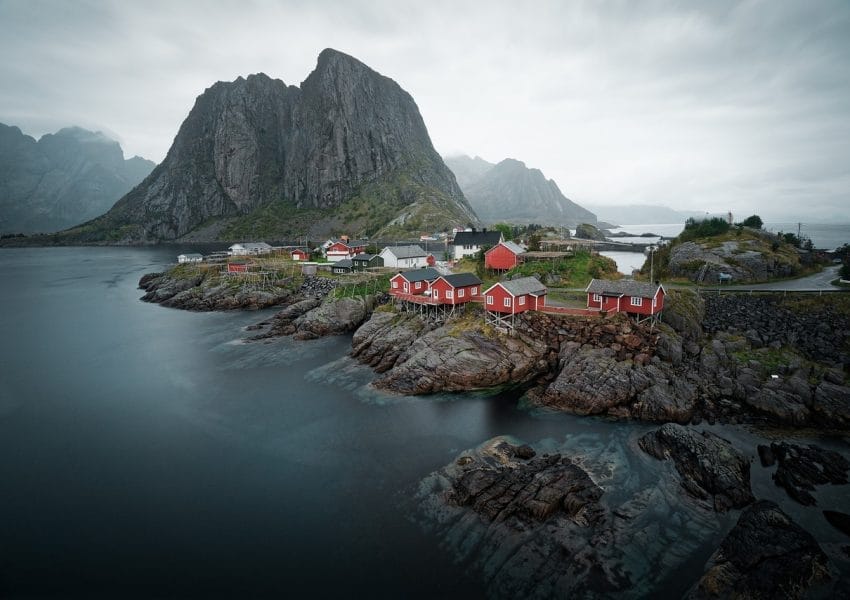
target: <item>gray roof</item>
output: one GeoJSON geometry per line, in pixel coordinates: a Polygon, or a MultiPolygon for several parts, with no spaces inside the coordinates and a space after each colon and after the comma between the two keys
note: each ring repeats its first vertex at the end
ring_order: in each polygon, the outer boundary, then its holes
{"type": "Polygon", "coordinates": [[[351,259],[344,259],[334,263],[332,268],[349,268],[349,269],[353,267],[353,263],[351,259]]]}
{"type": "Polygon", "coordinates": [[[352,257],[352,260],[357,261],[364,261],[368,262],[375,258],[378,255],[369,254],[365,253],[361,253],[352,257]]]}
{"type": "Polygon", "coordinates": [[[402,274],[409,282],[424,281],[432,281],[440,277],[440,273],[432,268],[423,268],[419,269],[416,269],[403,272],[402,274]]]}
{"type": "Polygon", "coordinates": [[[271,249],[270,245],[264,242],[247,242],[245,243],[240,243],[234,244],[234,246],[239,245],[246,249],[271,249]]]}
{"type": "Polygon", "coordinates": [[[470,231],[458,232],[455,236],[453,243],[454,246],[463,245],[476,245],[480,246],[485,245],[495,246],[501,241],[502,235],[500,231],[470,231]]]}
{"type": "Polygon", "coordinates": [[[632,280],[612,280],[592,279],[586,290],[588,293],[592,293],[604,295],[626,295],[636,297],[650,298],[654,297],[657,291],[662,286],[646,282],[640,282],[632,280]]]}
{"type": "Polygon", "coordinates": [[[444,280],[454,287],[463,287],[475,285],[480,285],[482,282],[475,274],[466,272],[465,273],[461,273],[441,276],[444,280]]]}
{"type": "Polygon", "coordinates": [[[337,237],[336,239],[333,239],[333,243],[340,243],[345,245],[349,247],[349,248],[354,247],[364,247],[368,245],[368,241],[362,240],[352,240],[346,241],[337,237]]]}
{"type": "Polygon", "coordinates": [[[545,286],[536,277],[524,277],[512,280],[500,282],[501,286],[514,296],[518,296],[528,294],[538,295],[545,294],[547,290],[545,286]]]}
{"type": "Polygon", "coordinates": [[[515,254],[521,254],[525,253],[525,250],[517,244],[511,241],[506,241],[501,244],[506,247],[510,250],[515,254]]]}
{"type": "Polygon", "coordinates": [[[405,246],[387,246],[384,250],[392,252],[395,257],[399,259],[413,258],[420,257],[424,257],[428,255],[419,245],[407,245],[405,246]]]}

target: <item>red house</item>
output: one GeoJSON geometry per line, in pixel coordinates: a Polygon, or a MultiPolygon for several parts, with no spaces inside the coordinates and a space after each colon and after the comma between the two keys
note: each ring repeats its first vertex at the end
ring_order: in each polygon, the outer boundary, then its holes
{"type": "Polygon", "coordinates": [[[423,294],[430,289],[430,284],[440,276],[439,272],[431,268],[421,268],[398,273],[390,279],[390,288],[389,293],[393,295],[409,294],[418,295],[423,294]]]}
{"type": "Polygon", "coordinates": [[[545,305],[546,287],[537,279],[533,277],[526,277],[497,283],[484,291],[486,311],[505,314],[518,314],[530,310],[537,310],[545,305]]]}
{"type": "Polygon", "coordinates": [[[520,246],[513,242],[508,241],[506,242],[501,242],[485,252],[485,267],[489,269],[500,270],[509,270],[517,266],[520,260],[520,256],[525,252],[520,246]]]}
{"type": "Polygon", "coordinates": [[[365,241],[358,240],[350,241],[346,239],[337,239],[326,249],[326,256],[329,261],[335,262],[342,260],[351,258],[357,254],[364,252],[367,244],[365,241]]]}
{"type": "Polygon", "coordinates": [[[445,275],[439,277],[431,283],[430,287],[432,299],[444,305],[456,305],[468,302],[478,297],[481,287],[482,282],[477,276],[471,273],[458,273],[460,274],[445,275]]]}
{"type": "Polygon", "coordinates": [[[625,312],[636,316],[639,321],[648,318],[654,317],[662,312],[666,292],[661,284],[656,284],[626,280],[617,281],[592,279],[586,290],[587,294],[587,308],[610,312],[625,312]]]}
{"type": "Polygon", "coordinates": [[[227,262],[227,273],[243,273],[248,272],[249,264],[248,262],[239,261],[237,262],[227,262]]]}
{"type": "Polygon", "coordinates": [[[294,261],[308,261],[310,257],[309,252],[305,249],[297,248],[291,251],[291,259],[294,261]]]}

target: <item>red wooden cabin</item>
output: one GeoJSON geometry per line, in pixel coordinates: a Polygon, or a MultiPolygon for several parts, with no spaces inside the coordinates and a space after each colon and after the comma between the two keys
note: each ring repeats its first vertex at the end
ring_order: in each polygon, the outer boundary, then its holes
{"type": "Polygon", "coordinates": [[[351,258],[357,254],[364,252],[367,244],[365,241],[359,240],[350,241],[346,239],[337,239],[326,249],[326,256],[328,260],[334,262],[346,259],[351,258]]]}
{"type": "Polygon", "coordinates": [[[446,305],[456,305],[466,303],[479,297],[482,282],[477,276],[471,273],[458,273],[460,274],[445,275],[439,277],[431,283],[430,287],[432,299],[446,305]]]}
{"type": "Polygon", "coordinates": [[[513,242],[501,242],[485,252],[485,267],[489,269],[500,270],[510,270],[518,265],[520,261],[520,257],[525,251],[518,245],[513,242]]]}
{"type": "Polygon", "coordinates": [[[439,272],[431,268],[421,268],[398,273],[390,279],[390,288],[389,293],[393,295],[410,294],[419,295],[423,294],[430,289],[430,284],[440,276],[439,272]]]}
{"type": "Polygon", "coordinates": [[[291,251],[291,259],[294,261],[307,261],[310,257],[309,252],[303,249],[298,248],[291,251]]]}
{"type": "Polygon", "coordinates": [[[546,287],[534,277],[526,277],[518,279],[496,283],[484,292],[486,311],[508,314],[518,314],[530,310],[537,310],[545,306],[546,287]]]}
{"type": "Polygon", "coordinates": [[[587,308],[609,312],[624,312],[637,316],[639,320],[660,314],[663,310],[666,292],[662,285],[628,280],[617,281],[593,279],[587,287],[587,308]]]}

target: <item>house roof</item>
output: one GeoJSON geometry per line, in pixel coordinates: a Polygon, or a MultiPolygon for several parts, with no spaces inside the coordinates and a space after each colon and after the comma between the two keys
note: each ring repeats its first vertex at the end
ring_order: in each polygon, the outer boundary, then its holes
{"type": "Polygon", "coordinates": [[[427,256],[427,254],[419,245],[408,245],[404,246],[389,246],[383,249],[386,252],[390,252],[398,259],[414,258],[427,256]]]}
{"type": "Polygon", "coordinates": [[[369,243],[364,240],[351,240],[347,241],[340,239],[332,239],[332,245],[337,243],[342,244],[350,248],[357,247],[364,247],[369,243]]]}
{"type": "Polygon", "coordinates": [[[466,272],[462,273],[441,276],[443,279],[453,287],[463,287],[476,285],[480,285],[482,282],[475,274],[466,272]]]}
{"type": "Polygon", "coordinates": [[[539,280],[534,277],[525,277],[521,278],[499,282],[501,286],[514,296],[518,296],[527,294],[540,295],[545,294],[547,290],[545,286],[539,280]]]}
{"type": "Polygon", "coordinates": [[[422,268],[407,271],[400,273],[408,282],[424,281],[432,281],[440,277],[440,273],[432,268],[422,268]]]}
{"type": "MultiPolygon", "coordinates": [[[[497,245],[501,245],[508,249],[513,253],[517,255],[522,254],[526,252],[522,247],[515,243],[511,241],[504,241],[497,245]]],[[[488,252],[492,251],[493,249],[492,247],[488,252]]]]}
{"type": "Polygon", "coordinates": [[[468,231],[458,232],[455,236],[453,243],[454,246],[463,245],[489,245],[494,246],[500,243],[502,236],[501,232],[497,230],[495,231],[468,231]]]}
{"type": "Polygon", "coordinates": [[[351,259],[344,259],[334,263],[332,268],[349,268],[349,269],[353,267],[353,263],[351,259]]]}
{"type": "Polygon", "coordinates": [[[662,286],[646,282],[640,282],[632,280],[612,280],[592,279],[585,292],[606,295],[626,295],[635,297],[652,298],[662,286]]]}
{"type": "Polygon", "coordinates": [[[361,253],[352,257],[352,260],[357,261],[364,261],[368,262],[375,258],[378,255],[369,254],[365,253],[361,253]]]}
{"type": "Polygon", "coordinates": [[[247,250],[256,249],[271,249],[270,245],[264,242],[259,242],[257,243],[237,243],[230,247],[231,249],[235,247],[240,246],[247,250]]]}
{"type": "Polygon", "coordinates": [[[203,258],[202,254],[196,253],[187,253],[185,254],[181,254],[177,257],[194,258],[203,258]]]}

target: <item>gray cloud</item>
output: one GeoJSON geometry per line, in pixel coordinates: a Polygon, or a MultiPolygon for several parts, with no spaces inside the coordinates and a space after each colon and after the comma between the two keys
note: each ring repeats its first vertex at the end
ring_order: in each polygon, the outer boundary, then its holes
{"type": "Polygon", "coordinates": [[[511,156],[543,170],[574,200],[591,204],[660,203],[683,209],[763,214],[767,219],[850,220],[850,4],[842,0],[684,3],[604,1],[582,2],[249,2],[245,3],[48,1],[0,0],[0,119],[36,136],[72,123],[116,134],[127,152],[161,160],[197,95],[214,82],[261,71],[295,85],[307,77],[321,48],[332,47],[350,53],[401,84],[416,99],[438,151],[479,154],[492,161],[511,156]]]}

